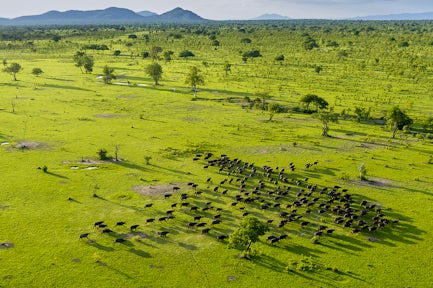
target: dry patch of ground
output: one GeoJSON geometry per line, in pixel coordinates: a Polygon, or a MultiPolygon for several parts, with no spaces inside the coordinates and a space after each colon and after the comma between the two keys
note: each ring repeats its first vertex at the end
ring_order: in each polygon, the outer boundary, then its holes
{"type": "Polygon", "coordinates": [[[171,183],[169,184],[164,184],[153,186],[155,185],[150,186],[146,186],[142,185],[138,186],[134,186],[133,189],[136,192],[142,195],[151,196],[156,196],[160,195],[169,194],[174,192],[177,191],[172,188],[175,187],[181,187],[181,186],[175,183],[171,183]]]}
{"type": "Polygon", "coordinates": [[[45,143],[33,141],[18,141],[18,143],[12,147],[15,147],[13,148],[24,150],[43,149],[48,148],[48,145],[45,143]]]}

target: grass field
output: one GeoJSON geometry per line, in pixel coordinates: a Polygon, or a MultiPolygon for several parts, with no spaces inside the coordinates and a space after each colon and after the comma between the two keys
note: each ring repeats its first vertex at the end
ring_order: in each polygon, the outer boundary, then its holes
{"type": "MultiPolygon", "coordinates": [[[[288,25],[231,24],[202,27],[128,28],[124,30],[104,30],[78,35],[71,29],[51,31],[62,35],[60,42],[43,39],[1,42],[0,57],[19,64],[25,69],[17,74],[18,82],[5,72],[0,75],[0,156],[2,160],[0,190],[0,287],[336,287],[429,287],[433,285],[432,266],[432,141],[422,127],[423,121],[432,115],[432,30],[425,22],[377,23],[302,22],[288,25]],[[377,204],[388,219],[398,221],[374,232],[351,233],[352,229],[335,224],[333,212],[318,213],[315,205],[308,214],[302,205],[296,212],[311,223],[303,228],[299,219],[277,228],[282,211],[292,212],[284,205],[296,199],[296,193],[313,184],[331,189],[336,185],[348,189],[358,211],[362,200],[377,204]],[[203,157],[194,162],[194,156],[209,153],[216,159],[222,154],[256,165],[261,175],[247,179],[245,191],[251,191],[260,180],[267,181],[261,169],[264,165],[274,168],[274,178],[283,167],[289,183],[267,183],[262,196],[265,202],[282,203],[280,208],[260,209],[259,202],[231,205],[241,190],[235,178],[245,177],[209,167],[203,157]],[[273,219],[269,232],[253,245],[250,260],[239,257],[242,251],[227,248],[227,240],[217,241],[217,235],[228,235],[237,228],[245,212],[262,220],[273,219]],[[321,136],[322,123],[311,115],[299,111],[301,95],[313,93],[326,99],[334,111],[342,115],[337,123],[330,123],[330,137],[321,136]],[[143,70],[152,60],[136,56],[143,51],[149,51],[153,45],[176,52],[171,62],[160,61],[164,72],[159,87],[143,70]],[[393,104],[398,104],[415,120],[410,132],[399,131],[394,140],[383,118],[393,104]],[[95,58],[94,73],[82,74],[72,60],[74,53],[87,43],[106,43],[110,51],[86,51],[95,58]],[[269,94],[267,101],[287,107],[289,112],[276,114],[270,122],[270,112],[249,107],[247,96],[253,101],[263,91],[269,94]],[[194,65],[201,69],[206,82],[195,99],[185,80],[188,67],[194,65]],[[115,68],[116,79],[106,86],[97,77],[105,64],[115,68]],[[351,117],[356,106],[371,108],[371,119],[360,123],[351,117]],[[265,192],[284,185],[292,187],[289,195],[276,200],[265,192]],[[198,214],[210,229],[209,234],[201,234],[201,229],[187,227],[198,214]],[[258,48],[263,56],[243,62],[239,52],[258,48]],[[106,149],[113,158],[117,144],[119,161],[98,159],[97,150],[106,149]],[[306,32],[321,46],[310,51],[302,47],[306,32]],[[146,219],[164,217],[173,203],[179,204],[173,210],[174,219],[146,223],[146,219]],[[207,34],[194,33],[195,29],[214,33],[221,44],[215,51],[207,34]],[[319,224],[336,230],[333,234],[313,238],[319,224]],[[103,220],[114,233],[104,235],[93,223],[103,220]],[[182,193],[187,193],[190,204],[201,208],[191,212],[189,206],[180,206],[182,193]],[[197,55],[186,61],[176,56],[185,48],[197,55]],[[271,245],[266,236],[287,234],[288,238],[271,245]],[[360,181],[358,167],[364,162],[368,180],[360,181]],[[221,207],[221,224],[209,225],[221,207]],[[45,72],[38,77],[31,74],[33,67],[39,67],[45,72]],[[224,62],[232,63],[231,72],[225,76],[224,62]],[[282,65],[273,59],[280,54],[286,55],[282,65]],[[172,38],[170,33],[182,33],[182,40],[172,38]],[[245,36],[251,38],[252,44],[240,43],[245,36]],[[128,230],[132,224],[140,225],[135,233],[128,230]],[[339,47],[327,46],[328,41],[338,41],[339,47]],[[409,41],[410,47],[399,47],[400,41],[409,41]],[[215,208],[202,212],[208,201],[215,208]],[[145,33],[151,35],[149,44],[142,39],[145,33]],[[114,243],[115,238],[126,238],[126,243],[114,243]],[[132,33],[138,34],[138,41],[127,38],[132,33]],[[324,67],[320,74],[315,72],[314,65],[324,67]],[[306,169],[305,164],[316,161],[317,165],[306,169]],[[198,184],[197,191],[188,186],[191,182],[198,184]],[[88,232],[88,239],[79,239],[80,234],[88,232]],[[126,226],[114,226],[118,221],[126,221],[126,226]],[[114,50],[122,50],[121,56],[113,56],[114,50]],[[292,161],[296,168],[292,173],[288,166],[292,161]],[[161,231],[170,232],[166,237],[158,236],[161,231]],[[300,188],[295,182],[306,178],[300,188]],[[234,178],[232,184],[219,182],[234,178]],[[174,185],[181,191],[172,192],[174,185]],[[165,200],[166,193],[174,194],[165,200]]],[[[316,194],[324,202],[328,196],[316,194]]]]}

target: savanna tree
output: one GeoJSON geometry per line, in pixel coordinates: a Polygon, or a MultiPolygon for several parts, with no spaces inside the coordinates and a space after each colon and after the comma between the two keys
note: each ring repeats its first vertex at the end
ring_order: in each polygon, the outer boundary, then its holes
{"type": "Polygon", "coordinates": [[[42,74],[43,72],[44,71],[40,68],[36,68],[38,67],[32,69],[32,74],[36,76],[38,76],[42,74]]]}
{"type": "Polygon", "coordinates": [[[161,65],[156,62],[154,62],[146,67],[145,72],[155,81],[155,85],[158,85],[159,80],[161,77],[163,73],[163,71],[161,65]]]}
{"type": "Polygon", "coordinates": [[[338,114],[331,112],[320,111],[317,113],[315,113],[313,117],[318,119],[323,125],[322,132],[322,136],[329,136],[328,132],[329,130],[329,123],[334,122],[338,122],[338,114]]]}
{"type": "Polygon", "coordinates": [[[386,116],[387,122],[387,124],[391,127],[392,133],[392,138],[396,138],[395,137],[397,130],[402,130],[404,126],[409,126],[413,124],[413,120],[397,106],[392,106],[388,111],[386,116]]]}
{"type": "Polygon", "coordinates": [[[193,93],[194,91],[194,96],[197,97],[197,85],[205,85],[204,78],[201,73],[200,68],[199,70],[196,66],[192,66],[189,71],[187,75],[185,83],[191,85],[192,89],[193,93]]]}
{"type": "Polygon", "coordinates": [[[246,217],[241,221],[239,228],[232,233],[229,237],[229,245],[228,243],[229,248],[233,248],[245,251],[244,252],[244,255],[247,256],[252,244],[258,241],[260,236],[264,235],[270,229],[258,219],[254,217],[246,217]]]}
{"type": "Polygon", "coordinates": [[[312,104],[316,106],[316,113],[319,109],[323,109],[327,108],[328,104],[328,102],[321,97],[318,96],[314,94],[307,94],[301,98],[300,102],[304,103],[306,106],[306,110],[309,111],[309,107],[311,103],[312,104]]]}
{"type": "Polygon", "coordinates": [[[194,53],[188,50],[184,50],[180,52],[179,55],[180,58],[184,58],[187,59],[189,57],[194,57],[195,55],[194,53]]]}
{"type": "Polygon", "coordinates": [[[166,50],[168,51],[164,51],[163,56],[164,59],[166,63],[171,61],[172,59],[173,54],[174,56],[174,52],[170,50],[166,50]]]}
{"type": "Polygon", "coordinates": [[[116,76],[112,73],[114,73],[114,68],[112,68],[106,65],[103,69],[103,80],[105,84],[109,84],[114,79],[116,79],[116,76]]]}
{"type": "Polygon", "coordinates": [[[11,63],[10,65],[6,66],[7,67],[3,69],[4,72],[9,73],[13,75],[15,81],[17,81],[16,75],[23,69],[19,63],[11,63]]]}
{"type": "Polygon", "coordinates": [[[151,48],[150,55],[152,59],[152,60],[156,60],[159,59],[159,52],[160,54],[163,50],[163,48],[159,46],[154,46],[151,48]]]}
{"type": "Polygon", "coordinates": [[[79,67],[82,73],[84,73],[82,69],[83,66],[84,68],[86,73],[90,73],[93,71],[94,61],[93,56],[90,56],[85,53],[86,52],[81,51],[77,51],[75,55],[73,57],[74,63],[75,61],[75,66],[79,67]]]}

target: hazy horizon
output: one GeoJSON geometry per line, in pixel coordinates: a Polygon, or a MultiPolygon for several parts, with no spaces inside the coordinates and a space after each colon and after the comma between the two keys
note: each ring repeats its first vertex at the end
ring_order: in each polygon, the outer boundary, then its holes
{"type": "Polygon", "coordinates": [[[174,0],[147,1],[133,0],[109,0],[99,1],[77,0],[73,2],[45,0],[39,0],[37,5],[29,0],[15,0],[2,7],[0,18],[14,18],[22,16],[41,14],[53,10],[63,11],[72,10],[97,10],[112,7],[126,8],[138,12],[147,10],[160,14],[178,7],[192,11],[207,19],[218,20],[241,20],[250,19],[265,14],[278,14],[292,18],[317,19],[336,19],[349,18],[359,16],[433,12],[433,0],[415,0],[411,1],[401,0],[288,0],[241,0],[236,2],[227,0],[214,1],[174,0]]]}

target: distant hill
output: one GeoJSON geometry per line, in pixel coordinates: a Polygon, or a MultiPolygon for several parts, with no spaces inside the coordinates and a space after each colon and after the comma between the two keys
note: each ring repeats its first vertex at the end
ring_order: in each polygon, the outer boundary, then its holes
{"type": "Polygon", "coordinates": [[[292,18],[278,14],[264,14],[260,16],[252,19],[250,20],[289,20],[292,18]]]}
{"type": "Polygon", "coordinates": [[[428,12],[426,13],[408,13],[398,14],[378,15],[362,16],[349,19],[350,20],[433,20],[433,12],[428,12]]]}
{"type": "Polygon", "coordinates": [[[161,15],[148,11],[144,11],[137,13],[128,9],[113,7],[102,10],[93,10],[87,11],[71,10],[63,12],[55,11],[51,11],[38,15],[24,16],[12,19],[0,18],[0,25],[19,26],[52,25],[82,25],[115,24],[134,24],[157,23],[161,22],[168,23],[182,23],[206,21],[207,20],[192,12],[181,8],[176,8],[161,15]]]}
{"type": "Polygon", "coordinates": [[[145,17],[157,16],[159,14],[149,11],[141,11],[136,13],[139,15],[145,17]]]}
{"type": "Polygon", "coordinates": [[[161,22],[177,22],[175,23],[184,22],[200,22],[205,21],[207,20],[194,13],[188,10],[185,10],[179,7],[176,8],[160,15],[150,17],[149,19],[150,21],[161,22]]]}

